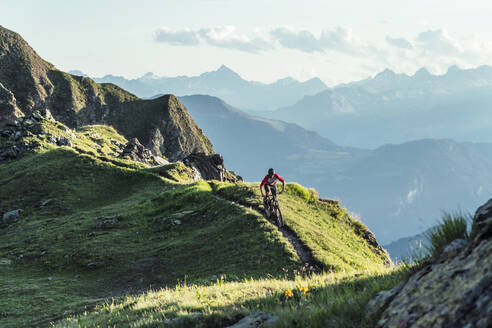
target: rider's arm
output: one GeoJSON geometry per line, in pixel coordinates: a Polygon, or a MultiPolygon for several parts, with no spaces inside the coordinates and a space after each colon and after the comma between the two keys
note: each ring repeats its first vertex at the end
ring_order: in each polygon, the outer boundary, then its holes
{"type": "Polygon", "coordinates": [[[285,192],[285,180],[280,176],[281,175],[275,174],[275,176],[278,180],[282,182],[283,188],[282,192],[285,192]]]}
{"type": "Polygon", "coordinates": [[[260,185],[260,191],[262,196],[264,196],[263,190],[263,186],[267,183],[268,177],[269,176],[265,176],[262,181],[260,185]]]}

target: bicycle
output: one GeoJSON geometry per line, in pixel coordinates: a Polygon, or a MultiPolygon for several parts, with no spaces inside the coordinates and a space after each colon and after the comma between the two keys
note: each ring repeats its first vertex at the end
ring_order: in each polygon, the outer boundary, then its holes
{"type": "Polygon", "coordinates": [[[278,226],[279,227],[283,227],[284,225],[283,217],[279,206],[279,202],[277,198],[271,193],[270,193],[264,197],[264,203],[265,211],[267,215],[270,219],[275,220],[278,226]]]}

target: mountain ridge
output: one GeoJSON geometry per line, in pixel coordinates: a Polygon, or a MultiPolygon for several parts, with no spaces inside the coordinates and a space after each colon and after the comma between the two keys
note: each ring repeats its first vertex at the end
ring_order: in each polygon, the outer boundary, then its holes
{"type": "Polygon", "coordinates": [[[298,181],[305,185],[314,187],[324,197],[341,199],[344,206],[361,215],[371,230],[375,232],[381,242],[388,243],[396,239],[419,233],[436,224],[433,220],[439,216],[441,210],[454,210],[456,206],[471,210],[485,200],[486,195],[492,192],[492,170],[492,143],[457,142],[449,139],[423,139],[383,145],[373,150],[340,146],[314,132],[290,123],[260,118],[240,110],[215,97],[203,95],[180,97],[194,118],[204,130],[216,147],[225,157],[228,167],[241,173],[246,181],[257,181],[270,166],[289,181],[298,181]]]}
{"type": "Polygon", "coordinates": [[[18,33],[0,27],[0,81],[1,85],[0,92],[0,122],[7,123],[18,117],[31,114],[36,111],[49,111],[55,119],[73,128],[94,124],[103,124],[112,125],[129,139],[136,137],[157,156],[164,156],[172,161],[181,160],[192,153],[214,154],[213,146],[189,115],[184,107],[174,95],[168,95],[151,100],[143,100],[115,85],[107,83],[99,84],[86,77],[76,76],[57,70],[55,66],[43,60],[18,33]]]}
{"type": "Polygon", "coordinates": [[[372,78],[328,89],[315,95],[306,96],[295,104],[272,111],[257,112],[257,115],[296,123],[307,129],[313,130],[341,145],[373,149],[387,143],[400,143],[410,140],[429,138],[448,138],[461,141],[490,142],[492,137],[491,121],[487,119],[490,114],[487,106],[492,102],[492,68],[484,65],[474,69],[461,70],[452,66],[445,75],[432,75],[426,70],[419,70],[412,76],[397,74],[389,70],[384,71],[372,78]]]}
{"type": "Polygon", "coordinates": [[[265,83],[246,80],[227,66],[223,65],[216,70],[202,73],[196,76],[159,77],[153,74],[151,79],[147,78],[148,73],[141,77],[133,79],[127,79],[121,76],[107,75],[93,80],[101,83],[108,82],[114,83],[134,93],[143,98],[149,98],[159,94],[171,93],[181,96],[196,94],[208,94],[219,97],[239,108],[250,110],[264,109],[269,110],[288,105],[308,94],[316,93],[327,88],[325,84],[318,78],[313,78],[303,82],[298,81],[289,77],[277,80],[271,83],[265,83]]]}

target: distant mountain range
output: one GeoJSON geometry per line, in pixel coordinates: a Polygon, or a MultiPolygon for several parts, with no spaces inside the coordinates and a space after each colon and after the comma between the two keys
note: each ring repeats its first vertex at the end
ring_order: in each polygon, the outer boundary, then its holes
{"type": "Polygon", "coordinates": [[[304,127],[315,131],[339,144],[357,147],[374,148],[387,143],[399,143],[422,138],[449,138],[462,141],[492,142],[492,67],[486,66],[463,70],[453,65],[445,75],[432,75],[425,69],[418,70],[413,76],[395,73],[390,70],[386,70],[372,78],[335,87],[311,96],[306,96],[295,104],[275,111],[257,113],[262,116],[294,122],[304,127]]]}
{"type": "Polygon", "coordinates": [[[398,263],[404,261],[410,261],[417,257],[423,257],[429,253],[427,248],[430,244],[426,236],[433,228],[430,228],[424,232],[413,236],[405,237],[399,239],[388,244],[383,246],[387,250],[390,255],[393,262],[398,263]]]}
{"type": "MultiPolygon", "coordinates": [[[[143,98],[150,98],[160,94],[173,94],[180,96],[198,94],[207,94],[219,97],[236,107],[247,110],[271,110],[281,107],[288,106],[308,95],[313,95],[327,88],[325,84],[317,77],[304,82],[300,82],[292,78],[288,77],[269,84],[245,80],[241,76],[225,66],[221,66],[219,69],[196,76],[160,77],[150,72],[139,78],[130,80],[120,76],[108,75],[101,78],[93,78],[98,83],[113,83],[143,98]]],[[[75,75],[87,76],[82,72],[77,70],[68,72],[75,75]]]]}
{"type": "Polygon", "coordinates": [[[322,197],[339,198],[348,209],[361,215],[362,219],[384,244],[403,237],[420,233],[435,225],[441,214],[441,210],[472,209],[487,200],[492,193],[492,143],[461,143],[444,139],[438,140],[426,139],[381,147],[375,150],[341,147],[315,133],[289,123],[261,118],[242,112],[217,98],[208,96],[192,96],[179,98],[190,114],[213,143],[216,150],[225,156],[227,167],[241,174],[247,181],[258,181],[271,165],[290,181],[297,181],[317,189],[322,197]]]}
{"type": "Polygon", "coordinates": [[[208,137],[214,140],[214,147],[219,153],[223,153],[228,167],[236,167],[239,173],[249,180],[258,180],[261,173],[266,172],[270,166],[283,167],[289,167],[290,173],[301,169],[297,158],[303,158],[314,152],[339,152],[341,148],[314,132],[306,130],[295,124],[261,118],[241,111],[235,108],[218,98],[204,95],[194,95],[179,98],[195,121],[205,132],[208,137]]]}

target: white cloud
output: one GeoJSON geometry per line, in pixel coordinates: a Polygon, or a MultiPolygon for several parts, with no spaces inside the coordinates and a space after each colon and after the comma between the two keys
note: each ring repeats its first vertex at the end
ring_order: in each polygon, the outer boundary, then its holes
{"type": "Polygon", "coordinates": [[[455,55],[463,53],[464,50],[458,41],[450,37],[446,31],[442,29],[437,29],[435,30],[429,30],[419,33],[416,39],[417,45],[419,49],[427,53],[432,54],[455,55]]]}
{"type": "Polygon", "coordinates": [[[333,30],[323,30],[319,36],[308,30],[304,29],[297,29],[286,26],[274,27],[266,29],[256,29],[247,34],[239,32],[235,26],[228,25],[194,30],[187,29],[175,30],[166,27],[162,28],[155,32],[154,41],[159,42],[184,46],[203,43],[211,46],[225,48],[254,53],[282,48],[299,50],[306,53],[333,51],[352,54],[368,54],[379,51],[373,46],[364,44],[360,39],[356,37],[352,30],[344,27],[338,27],[333,30]]]}
{"type": "Polygon", "coordinates": [[[198,34],[203,41],[208,44],[213,46],[238,50],[248,52],[256,53],[265,50],[269,50],[271,46],[268,41],[258,32],[251,36],[244,34],[238,33],[237,29],[233,26],[221,26],[217,27],[198,30],[198,34]]]}
{"type": "Polygon", "coordinates": [[[316,38],[310,31],[304,30],[296,30],[292,28],[286,27],[278,27],[271,30],[270,34],[274,40],[278,41],[280,45],[286,48],[292,49],[296,49],[305,52],[322,52],[323,48],[321,44],[320,39],[316,38]]]}
{"type": "Polygon", "coordinates": [[[413,49],[413,45],[405,38],[402,37],[398,38],[393,38],[389,36],[387,36],[386,39],[387,43],[392,46],[404,49],[413,49]]]}
{"type": "Polygon", "coordinates": [[[158,42],[167,43],[173,45],[181,45],[185,46],[198,45],[200,41],[196,32],[187,28],[179,30],[173,30],[169,28],[164,27],[154,32],[154,40],[158,42]]]}
{"type": "MultiPolygon", "coordinates": [[[[157,30],[154,35],[154,41],[177,46],[194,46],[202,44],[218,48],[232,49],[240,52],[257,54],[288,49],[315,55],[310,59],[321,58],[333,66],[343,63],[344,71],[350,70],[360,76],[370,75],[387,68],[400,72],[405,72],[411,74],[421,67],[426,67],[433,73],[444,73],[450,65],[457,65],[464,68],[473,67],[484,64],[492,64],[492,43],[484,41],[476,35],[463,40],[450,35],[444,28],[425,30],[416,34],[412,39],[407,36],[386,36],[381,40],[373,39],[369,40],[361,38],[348,27],[339,27],[317,31],[294,28],[290,26],[278,26],[242,31],[231,25],[226,25],[192,30],[188,28],[175,30],[167,27],[157,30]]],[[[288,54],[284,50],[283,55],[288,54]]]]}

